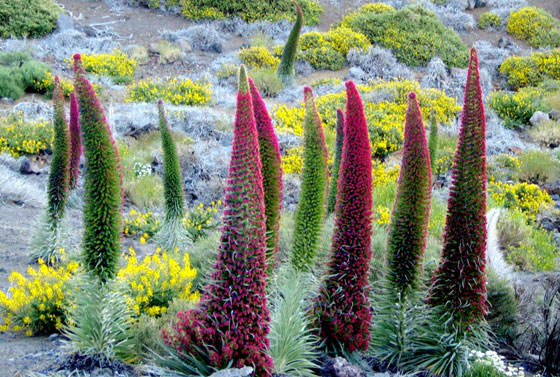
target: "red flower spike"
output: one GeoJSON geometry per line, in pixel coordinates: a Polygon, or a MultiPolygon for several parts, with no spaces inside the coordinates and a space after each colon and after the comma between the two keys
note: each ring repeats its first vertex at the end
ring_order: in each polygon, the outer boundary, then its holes
{"type": "Polygon", "coordinates": [[[81,131],[79,120],[79,108],[77,98],[73,91],[70,95],[70,152],[69,183],[70,189],[74,189],[77,187],[79,174],[79,165],[82,152],[81,131]]]}
{"type": "Polygon", "coordinates": [[[199,355],[213,366],[219,369],[227,367],[229,362],[233,360],[233,367],[242,367],[246,365],[254,367],[256,376],[270,376],[273,369],[273,362],[266,352],[268,348],[269,313],[266,307],[266,296],[265,287],[267,278],[265,249],[266,245],[264,199],[259,152],[258,136],[250,91],[244,66],[240,70],[233,144],[226,191],[222,233],[218,256],[214,269],[212,282],[206,289],[199,308],[178,314],[178,321],[171,331],[163,333],[165,341],[185,353],[196,353],[196,349],[212,349],[208,355],[199,355]]]}
{"type": "Polygon", "coordinates": [[[367,285],[368,281],[369,262],[371,257],[372,209],[372,173],[371,150],[367,125],[360,96],[353,82],[349,80],[346,84],[347,96],[345,130],[335,209],[335,225],[332,242],[332,254],[327,275],[314,306],[314,310],[321,337],[329,345],[341,344],[348,352],[368,349],[369,328],[371,317],[369,306],[367,285]]]}
{"type": "Polygon", "coordinates": [[[486,222],[486,159],[485,136],[486,122],[476,50],[472,47],[468,71],[461,122],[461,127],[457,149],[454,159],[444,238],[444,244],[438,269],[434,273],[431,290],[430,303],[435,306],[443,306],[454,314],[454,320],[465,329],[470,324],[478,322],[482,319],[487,309],[486,300],[485,254],[487,237],[486,222]]]}

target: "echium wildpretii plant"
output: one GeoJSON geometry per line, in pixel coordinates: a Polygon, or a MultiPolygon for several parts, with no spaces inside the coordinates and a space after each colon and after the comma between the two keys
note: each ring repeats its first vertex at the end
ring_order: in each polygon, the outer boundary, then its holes
{"type": "Polygon", "coordinates": [[[33,241],[33,250],[31,254],[32,260],[42,259],[45,263],[50,264],[55,263],[58,259],[58,251],[60,243],[60,223],[64,215],[68,192],[69,174],[68,166],[70,153],[69,140],[69,132],[65,114],[64,103],[64,95],[57,75],[54,80],[53,97],[54,132],[53,153],[47,185],[47,198],[48,204],[46,216],[46,221],[40,225],[39,230],[33,241]]]}
{"type": "Polygon", "coordinates": [[[401,300],[405,299],[408,294],[416,289],[421,269],[426,245],[429,215],[430,211],[432,177],[429,152],[421,113],[415,92],[411,92],[408,96],[408,105],[405,123],[404,142],[400,174],[398,181],[397,195],[394,203],[391,222],[388,234],[387,252],[388,256],[388,281],[394,295],[399,295],[401,300]]]}
{"type": "Polygon", "coordinates": [[[344,113],[341,109],[337,109],[337,124],[336,129],[335,152],[334,160],[332,168],[331,180],[330,181],[327,211],[328,215],[334,212],[335,208],[337,192],[337,186],[343,145],[344,137],[344,113]]]}
{"type": "Polygon", "coordinates": [[[452,182],[449,196],[443,248],[439,266],[434,273],[429,301],[434,306],[442,306],[453,314],[455,323],[459,324],[461,329],[468,329],[469,324],[476,324],[482,320],[486,311],[486,292],[485,257],[487,236],[486,221],[486,160],[485,133],[486,123],[476,49],[472,48],[470,56],[458,144],[452,171],[452,182]]]}
{"type": "Polygon", "coordinates": [[[239,85],[232,151],[226,190],[222,232],[218,255],[211,282],[203,294],[199,308],[179,313],[176,323],[171,330],[163,332],[164,340],[184,355],[192,355],[201,362],[206,363],[215,368],[253,366],[256,376],[268,376],[272,373],[273,363],[267,352],[268,347],[269,319],[265,288],[267,278],[265,249],[266,245],[264,199],[259,152],[258,138],[249,86],[245,69],[242,65],[239,75],[239,85]]]}
{"type": "Polygon", "coordinates": [[[120,249],[122,196],[122,179],[119,154],[101,104],[91,83],[87,80],[84,67],[79,54],[74,54],[74,85],[78,100],[80,112],[80,124],[82,132],[84,145],[84,154],[87,166],[85,180],[83,258],[86,269],[99,278],[101,282],[105,282],[114,277],[117,269],[120,249]]]}
{"type": "Polygon", "coordinates": [[[257,88],[251,79],[249,79],[253,107],[258,135],[260,157],[262,168],[262,173],[264,196],[266,223],[267,245],[267,263],[269,273],[273,269],[277,261],[278,241],[282,199],[283,195],[281,156],[277,137],[273,127],[272,122],[264,102],[257,88]]]}
{"type": "Polygon", "coordinates": [[[301,178],[301,190],[295,220],[295,225],[291,261],[296,270],[303,271],[309,270],[313,265],[317,251],[319,238],[321,233],[326,207],[325,203],[328,183],[328,170],[327,161],[328,155],[321,123],[314,101],[312,89],[305,86],[304,91],[305,112],[304,123],[304,139],[303,168],[301,178]]]}
{"type": "Polygon", "coordinates": [[[347,97],[344,141],[338,183],[338,191],[335,212],[335,223],[332,241],[332,253],[326,276],[314,305],[314,313],[321,336],[328,347],[343,347],[346,351],[367,350],[371,317],[367,290],[369,266],[371,255],[372,213],[372,173],[371,150],[367,125],[360,96],[353,82],[346,82],[347,97]]]}
{"type": "Polygon", "coordinates": [[[168,125],[168,121],[165,114],[164,104],[162,100],[158,100],[159,125],[163,155],[163,175],[165,206],[165,217],[160,229],[156,237],[157,241],[164,250],[173,251],[186,244],[187,239],[187,235],[183,225],[184,199],[182,178],[179,161],[175,143],[168,125]]]}
{"type": "Polygon", "coordinates": [[[296,9],[297,17],[284,48],[281,58],[281,61],[277,69],[277,73],[285,85],[290,85],[294,82],[295,74],[294,64],[296,59],[300,35],[304,20],[303,12],[301,7],[298,3],[294,2],[294,5],[296,9]]]}
{"type": "Polygon", "coordinates": [[[438,138],[438,127],[437,120],[434,113],[433,115],[432,113],[430,127],[430,131],[428,145],[430,158],[431,166],[432,171],[434,171],[436,167],[437,156],[438,138]]]}
{"type": "Polygon", "coordinates": [[[64,95],[57,75],[54,81],[53,97],[54,119],[54,132],[53,155],[51,163],[48,184],[48,209],[49,221],[52,229],[56,228],[61,218],[63,217],[68,190],[69,176],[69,172],[68,167],[70,151],[69,144],[69,132],[64,107],[64,95]]]}
{"type": "Polygon", "coordinates": [[[75,93],[73,91],[70,95],[70,155],[69,178],[69,187],[71,190],[76,189],[78,184],[80,159],[82,154],[81,131],[79,120],[79,110],[78,101],[75,93]]]}

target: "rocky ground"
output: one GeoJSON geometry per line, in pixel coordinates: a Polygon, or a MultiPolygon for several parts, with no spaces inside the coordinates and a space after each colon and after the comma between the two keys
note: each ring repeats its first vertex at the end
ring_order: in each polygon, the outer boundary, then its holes
{"type": "MultiPolygon", "coordinates": [[[[153,54],[146,64],[141,65],[136,78],[178,76],[197,78],[207,75],[213,84],[213,107],[204,108],[169,106],[171,126],[194,139],[192,170],[183,172],[186,190],[191,199],[208,202],[219,198],[226,173],[231,137],[228,131],[233,121],[234,89],[233,83],[218,82],[212,77],[222,62],[237,62],[235,54],[255,32],[265,33],[275,42],[285,42],[291,26],[288,22],[248,24],[239,20],[215,21],[201,25],[169,12],[155,11],[140,7],[131,7],[118,0],[57,0],[66,12],[60,19],[58,29],[50,36],[36,41],[11,39],[0,41],[0,51],[30,48],[36,57],[52,65],[57,73],[70,78],[71,73],[65,59],[75,52],[109,52],[116,46],[128,51],[136,46],[149,47],[164,38],[181,47],[184,56],[171,64],[159,64],[153,54]]],[[[46,180],[49,165],[41,158],[33,160],[22,158],[18,160],[2,157],[0,164],[0,289],[6,290],[9,285],[8,277],[11,270],[26,271],[33,232],[44,213],[46,180]]],[[[350,67],[338,72],[314,71],[301,66],[297,87],[285,90],[268,103],[294,103],[301,99],[301,86],[326,77],[364,79],[374,76],[389,78],[404,74],[419,80],[422,85],[444,89],[461,100],[465,71],[457,69],[447,70],[437,58],[425,67],[412,71],[392,61],[386,50],[381,49],[368,57],[356,57],[350,67]]],[[[502,14],[527,4],[526,0],[488,0],[487,7],[461,11],[467,1],[456,0],[447,8],[430,5],[447,25],[457,30],[466,43],[476,45],[483,63],[483,85],[486,92],[503,84],[495,69],[504,57],[516,54],[527,54],[530,49],[521,41],[512,41],[504,31],[480,31],[475,26],[479,14],[491,8],[502,14]]],[[[31,338],[0,332],[0,376],[28,376],[33,371],[43,371],[62,357],[62,342],[60,336],[31,338]]],[[[101,80],[109,89],[104,100],[108,117],[118,137],[135,135],[157,127],[156,106],[123,103],[124,87],[101,80]]],[[[526,149],[530,143],[521,135],[503,128],[495,115],[489,114],[488,131],[488,153],[500,153],[512,148],[526,149]]],[[[29,95],[15,102],[0,100],[0,111],[22,110],[28,118],[50,118],[50,102],[37,95],[29,95]]],[[[345,14],[367,1],[361,0],[322,0],[325,10],[321,22],[315,29],[325,31],[345,14]]],[[[80,202],[77,198],[68,218],[69,237],[72,244],[78,244],[82,227],[80,202]]],[[[529,4],[541,6],[560,18],[559,0],[530,0],[529,4]]],[[[292,209],[297,197],[298,183],[288,180],[285,207],[292,209]]],[[[281,136],[281,148],[297,145],[298,141],[288,136],[281,136]]],[[[91,376],[107,375],[102,371],[92,371],[91,376]]],[[[142,246],[135,242],[134,247],[142,253],[142,246]]],[[[386,1],[398,5],[402,1],[386,1]]],[[[560,195],[555,197],[560,204],[560,195]]]]}

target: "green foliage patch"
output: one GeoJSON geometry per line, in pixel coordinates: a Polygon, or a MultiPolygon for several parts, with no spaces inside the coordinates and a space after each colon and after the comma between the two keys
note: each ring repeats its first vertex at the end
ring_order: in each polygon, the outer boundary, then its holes
{"type": "Polygon", "coordinates": [[[8,38],[12,36],[19,38],[25,37],[32,38],[38,38],[50,33],[56,28],[58,15],[62,10],[54,0],[11,0],[0,2],[0,38],[8,38]]]}

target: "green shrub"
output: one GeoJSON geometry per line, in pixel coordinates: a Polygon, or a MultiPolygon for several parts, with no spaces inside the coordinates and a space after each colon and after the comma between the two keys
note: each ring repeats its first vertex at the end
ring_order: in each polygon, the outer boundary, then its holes
{"type": "Polygon", "coordinates": [[[332,70],[334,71],[342,69],[345,63],[345,57],[331,46],[322,46],[320,47],[312,48],[304,51],[303,55],[304,59],[310,63],[315,69],[324,70],[332,70]]]}
{"type": "Polygon", "coordinates": [[[506,29],[508,33],[520,39],[526,40],[529,44],[535,47],[547,46],[552,47],[560,47],[560,22],[549,13],[543,9],[535,7],[525,7],[511,13],[507,21],[506,29]]]}
{"type": "Polygon", "coordinates": [[[496,91],[490,94],[488,101],[489,107],[493,109],[500,117],[504,121],[507,128],[515,129],[529,124],[529,120],[536,111],[547,111],[549,107],[544,103],[542,90],[535,88],[523,88],[514,93],[501,91],[496,91]]]}
{"type": "Polygon", "coordinates": [[[255,47],[249,47],[241,49],[239,53],[239,59],[246,65],[250,67],[257,68],[275,68],[280,64],[280,60],[271,54],[269,50],[266,47],[259,46],[255,47]]]}
{"type": "Polygon", "coordinates": [[[558,248],[551,233],[532,224],[527,224],[527,217],[520,211],[516,209],[507,212],[507,216],[501,216],[498,222],[498,229],[500,241],[507,260],[518,270],[535,272],[540,271],[550,271],[557,268],[558,248]]]}
{"type": "Polygon", "coordinates": [[[38,38],[50,33],[56,28],[58,16],[62,9],[52,0],[12,0],[0,2],[0,38],[8,38],[12,36],[19,38],[25,37],[32,38],[38,38]]]}
{"type": "Polygon", "coordinates": [[[535,52],[528,56],[514,56],[506,58],[499,68],[499,72],[507,76],[508,84],[515,89],[530,86],[536,86],[543,83],[543,88],[545,92],[559,92],[558,84],[552,80],[560,80],[560,49],[555,49],[549,52],[535,52]]]}
{"type": "Polygon", "coordinates": [[[0,98],[7,97],[15,100],[20,98],[24,95],[26,91],[35,89],[35,81],[41,81],[46,77],[48,70],[48,66],[41,62],[34,60],[29,52],[23,51],[0,53],[0,98]]]}
{"type": "Polygon", "coordinates": [[[480,15],[478,22],[478,27],[481,29],[487,29],[491,27],[497,27],[501,26],[502,22],[503,21],[501,16],[493,12],[485,12],[480,15]]]}
{"type": "Polygon", "coordinates": [[[281,78],[277,74],[275,70],[270,68],[255,68],[249,71],[249,75],[252,79],[255,85],[259,90],[262,95],[266,97],[273,97],[277,95],[282,90],[284,86],[281,78]]]}
{"type": "Polygon", "coordinates": [[[540,184],[554,181],[560,177],[560,161],[549,153],[535,149],[521,153],[519,156],[520,165],[519,176],[520,181],[536,184],[540,184]]]}
{"type": "MultiPolygon", "coordinates": [[[[185,17],[195,19],[202,19],[207,18],[216,19],[239,16],[246,21],[250,22],[260,20],[266,20],[277,21],[283,19],[295,20],[292,2],[289,0],[264,0],[256,2],[251,0],[182,0],[182,13],[185,17]]],[[[319,18],[323,10],[322,6],[316,0],[297,0],[297,2],[302,8],[306,24],[311,25],[319,23],[319,18]]]]}
{"type": "Polygon", "coordinates": [[[396,10],[383,4],[372,4],[368,4],[343,19],[341,24],[367,36],[372,43],[376,43],[392,50],[400,61],[410,66],[417,66],[426,63],[436,56],[440,56],[447,66],[454,67],[466,67],[468,60],[468,50],[456,32],[449,28],[444,26],[434,13],[420,6],[409,6],[396,10]]]}
{"type": "Polygon", "coordinates": [[[557,148],[560,144],[560,121],[548,121],[539,124],[533,127],[529,130],[529,134],[534,141],[546,147],[551,148],[557,148]]]}
{"type": "Polygon", "coordinates": [[[487,271],[487,299],[489,311],[486,316],[487,321],[491,328],[496,341],[502,344],[512,345],[517,335],[517,308],[518,304],[516,299],[514,290],[508,281],[500,277],[490,268],[487,271]]]}

